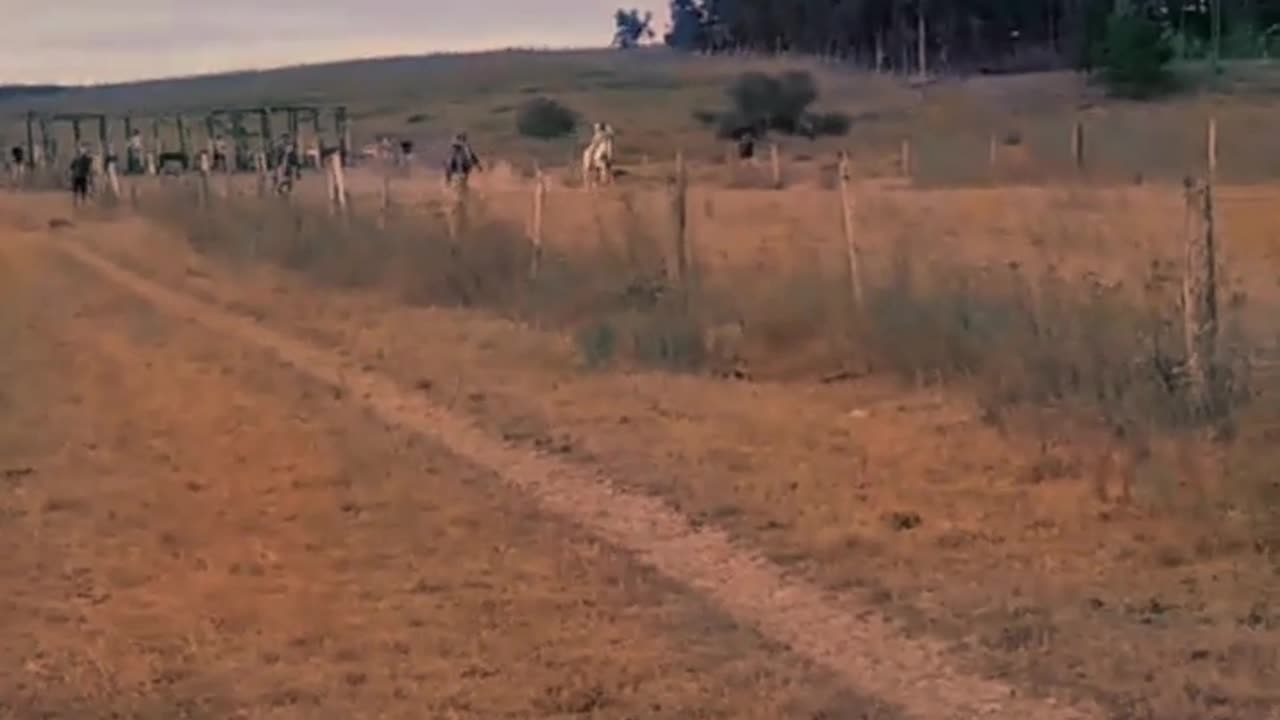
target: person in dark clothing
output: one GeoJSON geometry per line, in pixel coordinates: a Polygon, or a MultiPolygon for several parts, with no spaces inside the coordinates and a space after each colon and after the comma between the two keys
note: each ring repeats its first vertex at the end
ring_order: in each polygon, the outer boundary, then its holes
{"type": "Polygon", "coordinates": [[[737,144],[738,155],[739,159],[748,160],[754,158],[755,152],[755,146],[757,139],[757,134],[754,128],[748,127],[743,127],[735,130],[732,135],[737,144]]]}
{"type": "Polygon", "coordinates": [[[73,204],[78,206],[87,203],[90,186],[90,182],[93,171],[93,163],[91,155],[82,148],[72,161],[70,167],[71,181],[73,196],[73,204]]]}
{"type": "Polygon", "coordinates": [[[480,169],[480,160],[469,144],[465,133],[458,133],[451,144],[450,155],[446,163],[446,182],[452,182],[456,177],[464,186],[470,174],[475,169],[480,169]]]}

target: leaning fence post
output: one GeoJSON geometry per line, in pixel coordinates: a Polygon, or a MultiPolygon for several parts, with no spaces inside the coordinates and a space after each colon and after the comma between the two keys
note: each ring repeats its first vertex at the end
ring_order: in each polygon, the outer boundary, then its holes
{"type": "Polygon", "coordinates": [[[536,280],[539,272],[543,247],[543,223],[546,194],[546,182],[544,172],[539,167],[535,169],[533,214],[530,229],[531,252],[530,280],[536,280]]]}
{"type": "Polygon", "coordinates": [[[1211,412],[1216,406],[1216,375],[1215,368],[1218,327],[1216,252],[1211,180],[1196,182],[1189,178],[1185,181],[1188,224],[1186,235],[1185,262],[1182,289],[1188,379],[1196,412],[1211,412]]]}
{"type": "Polygon", "coordinates": [[[842,212],[842,226],[845,244],[849,275],[851,298],[855,311],[861,312],[864,300],[859,254],[855,236],[854,217],[849,187],[851,170],[848,153],[843,150],[840,154],[838,173],[839,177],[839,189],[842,212]]]}

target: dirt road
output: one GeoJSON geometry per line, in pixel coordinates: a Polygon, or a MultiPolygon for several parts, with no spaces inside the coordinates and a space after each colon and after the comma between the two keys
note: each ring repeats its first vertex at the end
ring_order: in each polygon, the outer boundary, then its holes
{"type": "Polygon", "coordinates": [[[0,574],[0,718],[449,718],[550,717],[897,718],[894,708],[857,697],[832,675],[736,623],[712,605],[567,522],[544,514],[486,470],[410,428],[389,427],[356,398],[278,362],[264,349],[156,308],[92,269],[54,252],[49,235],[7,234],[0,247],[0,574]]]}

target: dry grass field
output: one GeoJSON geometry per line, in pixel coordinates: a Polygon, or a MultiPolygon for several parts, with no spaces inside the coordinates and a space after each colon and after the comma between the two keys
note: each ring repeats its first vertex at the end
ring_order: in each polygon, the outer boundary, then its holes
{"type": "MultiPolygon", "coordinates": [[[[385,208],[377,169],[353,169],[348,213],[325,211],[323,177],[308,175],[292,202],[258,199],[252,178],[212,179],[209,201],[197,204],[196,180],[137,182],[124,200],[72,213],[64,196],[33,192],[0,196],[3,359],[0,440],[0,573],[17,592],[7,599],[0,716],[191,717],[979,717],[921,710],[978,677],[1011,689],[995,716],[1165,720],[1274,718],[1280,705],[1280,332],[1280,247],[1272,220],[1280,200],[1262,122],[1274,114],[1268,68],[1235,68],[1232,86],[1147,107],[1103,101],[1068,77],[948,81],[919,91],[822,67],[824,104],[863,117],[849,139],[787,149],[787,188],[763,189],[765,169],[726,167],[691,118],[746,61],[593,54],[397,60],[364,84],[357,65],[143,87],[158,109],[282,96],[345,100],[364,109],[361,128],[441,134],[462,123],[506,162],[474,182],[457,236],[446,232],[447,201],[430,170],[393,178],[385,208]],[[903,642],[930,642],[952,676],[891,688],[780,636],[768,613],[745,617],[734,600],[758,591],[745,584],[719,595],[705,576],[653,572],[646,549],[598,539],[592,506],[566,522],[450,448],[362,412],[357,385],[314,383],[246,344],[215,335],[194,311],[163,312],[67,258],[61,247],[74,246],[172,292],[380,376],[517,451],[609,478],[619,494],[655,499],[699,529],[721,530],[797,584],[815,583],[855,618],[885,617],[903,642]],[[1180,285],[1191,222],[1178,177],[1203,171],[1203,127],[1212,113],[1223,135],[1214,213],[1220,253],[1221,359],[1232,396],[1225,422],[1189,417],[1172,369],[1183,355],[1180,285]],[[551,165],[570,150],[517,140],[501,107],[544,89],[591,113],[626,114],[625,176],[616,188],[586,192],[551,165]],[[864,302],[851,303],[846,239],[832,159],[840,146],[853,150],[851,202],[864,302]],[[551,167],[537,277],[531,278],[532,159],[551,167]],[[694,148],[681,236],[665,151],[694,148]],[[1078,109],[1097,138],[1084,176],[1070,172],[1068,133],[1078,109]],[[914,142],[913,180],[893,179],[892,156],[904,135],[914,142]],[[989,167],[987,137],[1015,129],[1024,139],[989,167]],[[675,278],[679,237],[689,246],[690,272],[675,278]],[[1041,711],[1014,715],[1023,698],[1041,711]]],[[[905,647],[886,642],[853,651],[889,668],[905,647]]],[[[104,89],[76,101],[135,103],[122,89],[104,89]]]]}

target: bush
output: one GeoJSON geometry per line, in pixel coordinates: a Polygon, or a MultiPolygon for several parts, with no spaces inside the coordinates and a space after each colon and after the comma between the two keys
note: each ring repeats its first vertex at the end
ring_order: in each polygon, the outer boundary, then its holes
{"type": "Polygon", "coordinates": [[[740,75],[729,88],[728,93],[734,108],[734,112],[748,124],[789,133],[796,131],[807,109],[819,96],[812,74],[804,71],[790,71],[776,77],[760,72],[750,72],[740,75]]]}
{"type": "Polygon", "coordinates": [[[818,91],[812,75],[805,71],[790,71],[776,77],[760,72],[746,72],[737,77],[726,91],[733,105],[730,109],[718,112],[703,110],[695,111],[694,118],[701,124],[715,128],[718,136],[723,139],[731,138],[743,130],[753,129],[760,133],[770,131],[811,136],[848,134],[852,120],[841,112],[811,113],[807,109],[818,99],[818,91]]]}
{"type": "Polygon", "coordinates": [[[1137,99],[1147,98],[1168,91],[1172,85],[1172,76],[1167,66],[1173,57],[1173,49],[1160,24],[1142,14],[1113,14],[1108,22],[1101,60],[1102,78],[1111,94],[1137,99]]]}
{"type": "Polygon", "coordinates": [[[518,110],[516,118],[517,130],[522,136],[545,140],[554,139],[572,134],[576,128],[578,120],[577,114],[568,107],[553,99],[545,97],[537,97],[524,102],[518,110]]]}

